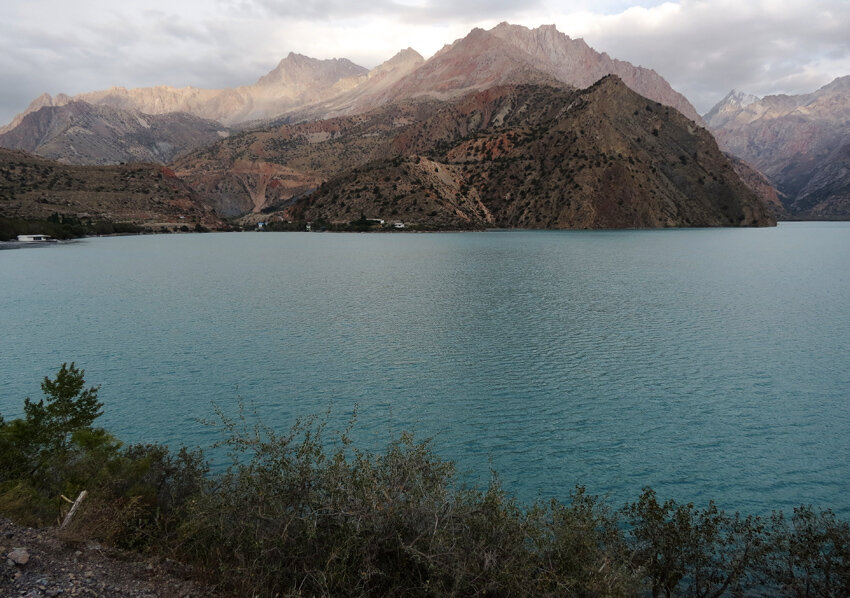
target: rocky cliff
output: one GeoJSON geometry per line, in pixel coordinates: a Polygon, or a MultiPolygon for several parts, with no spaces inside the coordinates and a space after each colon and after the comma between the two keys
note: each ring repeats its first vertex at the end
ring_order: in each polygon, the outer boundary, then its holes
{"type": "Polygon", "coordinates": [[[401,220],[426,228],[524,227],[529,228],[602,228],[739,225],[769,225],[775,222],[765,205],[741,181],[708,132],[673,109],[634,93],[617,77],[611,75],[584,91],[537,85],[502,85],[451,101],[400,102],[360,115],[244,133],[177,161],[174,170],[210,204],[225,212],[263,211],[279,218],[337,222],[353,221],[362,216],[401,220]]]}
{"type": "Polygon", "coordinates": [[[24,116],[16,127],[0,136],[0,147],[21,150],[70,164],[114,164],[129,162],[168,163],[181,153],[215,142],[231,132],[219,123],[181,112],[153,115],[79,101],[72,101],[59,106],[45,106],[24,116]]]}
{"type": "Polygon", "coordinates": [[[747,161],[763,172],[781,193],[784,206],[793,218],[850,218],[850,136],[850,76],[840,78],[812,93],[794,96],[786,95],[769,96],[760,99],[733,92],[704,116],[705,120],[723,149],[747,161]]]}

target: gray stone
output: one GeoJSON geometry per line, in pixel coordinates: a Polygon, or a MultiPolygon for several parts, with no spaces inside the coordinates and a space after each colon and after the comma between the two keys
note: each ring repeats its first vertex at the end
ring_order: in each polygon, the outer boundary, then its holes
{"type": "Polygon", "coordinates": [[[22,566],[27,564],[30,558],[28,551],[24,548],[15,548],[7,554],[7,558],[15,564],[22,566]]]}

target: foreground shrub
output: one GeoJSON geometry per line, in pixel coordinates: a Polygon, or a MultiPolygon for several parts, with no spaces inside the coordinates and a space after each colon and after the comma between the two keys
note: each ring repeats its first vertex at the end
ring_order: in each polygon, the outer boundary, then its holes
{"type": "Polygon", "coordinates": [[[140,445],[123,448],[121,442],[94,423],[101,414],[102,404],[97,398],[99,387],[85,388],[84,371],[64,363],[53,379],[45,378],[41,386],[45,396],[37,402],[27,398],[24,403],[24,417],[7,422],[0,418],[0,511],[30,524],[50,524],[60,521],[69,507],[69,501],[83,490],[89,491],[90,496],[67,533],[73,537],[103,539],[127,546],[143,547],[153,535],[159,541],[176,523],[180,509],[202,488],[208,470],[201,454],[183,449],[172,455],[166,447],[155,445],[140,445]],[[148,531],[152,525],[157,531],[153,534],[148,531]]]}
{"type": "Polygon", "coordinates": [[[535,527],[543,534],[536,549],[540,562],[538,589],[541,595],[602,596],[626,596],[635,595],[641,586],[642,570],[631,562],[632,547],[626,542],[626,537],[623,533],[624,525],[618,513],[613,511],[597,497],[588,495],[583,487],[578,487],[571,495],[570,505],[551,500],[548,511],[537,509],[538,522],[535,527]]]}
{"type": "Polygon", "coordinates": [[[636,591],[640,583],[626,555],[628,551],[616,517],[596,499],[577,489],[569,506],[555,502],[524,509],[494,479],[486,489],[469,488],[458,482],[453,464],[436,457],[427,441],[419,443],[405,433],[380,455],[355,449],[345,433],[333,444],[324,437],[325,426],[314,418],[300,421],[284,436],[260,425],[248,425],[244,417],[230,419],[220,414],[224,445],[230,449],[232,462],[226,473],[215,479],[215,488],[198,498],[184,519],[181,542],[186,557],[205,568],[220,571],[236,593],[371,596],[413,596],[629,595],[636,591]]]}
{"type": "Polygon", "coordinates": [[[772,514],[767,535],[767,552],[759,567],[760,581],[766,587],[779,594],[797,597],[850,597],[850,525],[845,521],[839,520],[831,510],[816,510],[809,506],[795,508],[790,519],[780,512],[772,514]]]}
{"type": "Polygon", "coordinates": [[[624,509],[631,525],[629,532],[632,539],[637,563],[646,571],[654,597],[663,595],[669,597],[677,594],[681,585],[685,595],[698,597],[721,596],[741,591],[750,569],[760,558],[763,540],[760,520],[750,517],[743,519],[737,514],[730,516],[717,509],[712,501],[705,509],[696,509],[693,504],[678,504],[672,500],[659,503],[653,490],[646,488],[637,503],[632,503],[624,509]]]}

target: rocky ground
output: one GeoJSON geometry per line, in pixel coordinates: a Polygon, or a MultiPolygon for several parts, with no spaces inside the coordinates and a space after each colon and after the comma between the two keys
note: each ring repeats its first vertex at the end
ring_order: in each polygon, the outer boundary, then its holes
{"type": "Polygon", "coordinates": [[[185,567],[169,559],[148,558],[138,554],[108,548],[96,543],[77,543],[61,539],[55,529],[35,529],[18,526],[6,519],[0,518],[0,597],[54,597],[59,596],[143,598],[165,597],[172,598],[220,596],[219,592],[190,579],[190,571],[185,567]]]}

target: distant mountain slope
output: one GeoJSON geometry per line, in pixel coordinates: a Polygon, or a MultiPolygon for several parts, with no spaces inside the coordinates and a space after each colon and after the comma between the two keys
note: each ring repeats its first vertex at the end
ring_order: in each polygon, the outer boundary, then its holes
{"type": "Polygon", "coordinates": [[[633,65],[629,62],[613,59],[605,53],[600,53],[590,47],[581,39],[572,39],[560,32],[552,25],[531,29],[502,22],[488,33],[504,40],[533,57],[533,66],[574,87],[585,88],[609,74],[617,75],[628,87],[645,97],[674,108],[690,119],[701,124],[701,120],[696,110],[683,95],[673,90],[665,79],[653,70],[633,65]]]}
{"type": "Polygon", "coordinates": [[[319,60],[290,52],[275,68],[252,85],[223,89],[203,89],[192,87],[177,88],[166,86],[130,89],[119,87],[79,94],[73,97],[62,94],[52,97],[46,94],[36,98],[26,110],[5,127],[0,128],[0,134],[15,128],[27,114],[49,106],[62,106],[75,101],[155,115],[182,112],[228,124],[273,117],[291,109],[334,96],[350,88],[367,75],[368,70],[345,59],[319,60]]]}
{"type": "Polygon", "coordinates": [[[479,228],[491,226],[538,228],[601,228],[742,225],[769,225],[775,222],[765,205],[742,183],[708,132],[674,110],[635,94],[618,77],[608,76],[587,90],[577,91],[545,86],[511,85],[494,87],[450,102],[420,101],[389,105],[365,114],[244,133],[178,160],[174,169],[209,203],[224,211],[276,212],[281,218],[344,222],[364,216],[406,221],[427,228],[479,228]]]}
{"type": "Polygon", "coordinates": [[[783,196],[783,203],[793,217],[846,219],[850,218],[850,119],[850,76],[837,79],[813,93],[795,96],[781,95],[759,99],[732,93],[705,115],[705,120],[723,149],[749,162],[766,174],[783,196]]]}
{"type": "Polygon", "coordinates": [[[608,74],[616,74],[640,94],[675,108],[696,122],[701,122],[699,116],[687,100],[672,89],[662,77],[653,71],[611,58],[592,49],[581,40],[572,40],[551,26],[532,29],[503,23],[489,31],[474,29],[465,37],[445,47],[428,61],[409,48],[371,71],[344,59],[319,60],[291,53],[273,70],[253,84],[227,89],[174,88],[166,86],[132,89],[118,87],[75,95],[40,96],[8,125],[0,128],[0,135],[20,125],[26,115],[46,107],[58,107],[81,101],[91,104],[154,115],[181,112],[231,125],[289,115],[289,121],[316,119],[364,112],[384,104],[425,96],[441,99],[449,99],[497,85],[531,83],[560,83],[575,87],[586,87],[608,74]]]}
{"type": "Polygon", "coordinates": [[[181,112],[153,115],[106,106],[96,106],[79,100],[59,106],[46,106],[26,115],[13,130],[0,135],[0,147],[22,150],[48,158],[72,164],[116,164],[124,162],[142,162],[167,163],[183,152],[212,143],[229,134],[228,129],[219,123],[181,112]]]}
{"type": "Polygon", "coordinates": [[[290,121],[317,119],[346,114],[356,114],[383,104],[422,97],[450,99],[499,85],[514,84],[562,84],[579,88],[587,87],[608,74],[618,75],[626,84],[641,95],[675,108],[694,121],[703,123],[696,111],[684,96],[674,91],[666,81],[654,71],[611,58],[590,48],[583,40],[572,40],[551,25],[534,29],[503,23],[488,31],[475,28],[466,36],[444,47],[431,58],[391,84],[376,89],[370,81],[365,81],[349,91],[327,101],[290,112],[290,121]]]}
{"type": "Polygon", "coordinates": [[[770,210],[774,217],[780,220],[786,220],[790,219],[790,213],[784,205],[777,190],[764,174],[745,161],[731,154],[725,154],[730,161],[736,173],[744,184],[745,184],[755,193],[770,210]]]}
{"type": "Polygon", "coordinates": [[[25,219],[43,219],[55,214],[87,219],[155,225],[192,225],[218,226],[223,223],[210,209],[200,203],[194,193],[167,168],[148,164],[109,166],[74,166],[61,164],[22,152],[0,149],[0,216],[25,219]]]}

